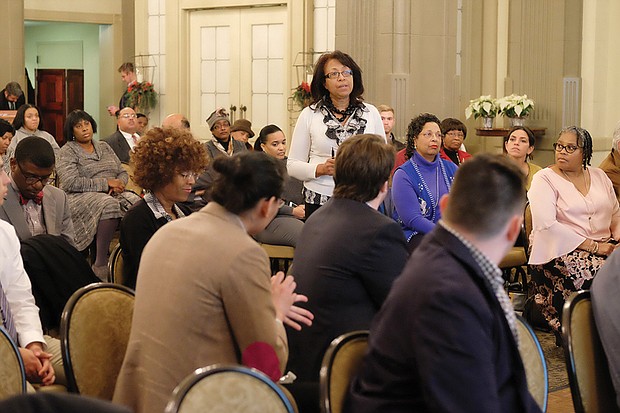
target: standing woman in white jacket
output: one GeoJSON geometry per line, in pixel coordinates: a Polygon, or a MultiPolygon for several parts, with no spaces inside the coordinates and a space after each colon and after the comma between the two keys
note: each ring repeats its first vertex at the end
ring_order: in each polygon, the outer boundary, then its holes
{"type": "Polygon", "coordinates": [[[322,54],[316,64],[311,85],[312,103],[301,112],[294,130],[287,165],[289,175],[304,182],[305,213],[307,218],[331,197],[334,186],[333,176],[334,172],[334,158],[339,145],[348,138],[357,134],[376,134],[386,139],[379,111],[374,106],[363,102],[364,87],[362,80],[361,70],[355,61],[346,53],[339,51],[322,54]]]}

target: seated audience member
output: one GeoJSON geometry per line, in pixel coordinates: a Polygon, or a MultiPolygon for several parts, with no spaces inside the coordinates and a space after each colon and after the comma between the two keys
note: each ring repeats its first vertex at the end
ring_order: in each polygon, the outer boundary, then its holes
{"type": "MultiPolygon", "coordinates": [[[[276,125],[271,124],[262,128],[254,145],[254,150],[258,151],[262,151],[275,158],[280,160],[285,166],[287,161],[286,153],[287,141],[283,131],[276,125]]],[[[303,182],[295,178],[289,176],[289,178],[286,182],[282,198],[288,206],[292,207],[292,214],[301,220],[304,216],[305,212],[303,193],[303,182]]]]}
{"type": "Polygon", "coordinates": [[[620,197],[620,127],[620,123],[619,121],[613,133],[612,147],[610,152],[607,157],[603,160],[599,166],[607,175],[610,179],[613,185],[616,197],[620,197]]]}
{"type": "Polygon", "coordinates": [[[135,290],[138,267],[143,250],[149,240],[157,230],[167,223],[190,214],[190,210],[178,202],[186,201],[196,177],[207,165],[207,156],[203,144],[197,141],[187,129],[170,128],[152,128],[134,149],[131,158],[136,167],[134,177],[137,183],[147,191],[144,198],[135,203],[122,219],[120,229],[120,243],[122,248],[124,284],[135,290]]]}
{"type": "Polygon", "coordinates": [[[231,127],[229,117],[224,108],[218,108],[208,117],[207,122],[212,133],[212,137],[205,145],[212,159],[213,159],[221,155],[233,156],[232,155],[246,150],[246,147],[244,143],[231,138],[231,127]]]}
{"type": "Polygon", "coordinates": [[[67,142],[61,150],[57,165],[57,174],[61,187],[68,195],[70,209],[76,235],[75,244],[78,250],[85,250],[96,238],[96,258],[92,269],[100,279],[105,280],[108,274],[107,264],[110,243],[121,218],[131,205],[140,199],[135,193],[124,190],[128,180],[128,174],[123,168],[119,159],[107,143],[94,140],[93,136],[97,129],[96,121],[87,112],[78,109],[71,112],[65,121],[64,132],[67,142]]]}
{"type": "Polygon", "coordinates": [[[0,92],[0,110],[16,110],[26,103],[24,94],[22,89],[18,82],[13,81],[6,84],[5,88],[0,92]]]}
{"type": "Polygon", "coordinates": [[[250,121],[246,119],[239,119],[235,121],[230,129],[231,136],[234,140],[242,142],[245,146],[247,150],[254,150],[252,144],[247,141],[255,136],[255,134],[252,130],[252,126],[250,121]]]}
{"type": "MultiPolygon", "coordinates": [[[[38,314],[39,312],[32,294],[30,281],[24,269],[20,253],[20,243],[14,229],[9,223],[0,220],[0,279],[0,308],[2,325],[18,347],[23,361],[27,380],[31,383],[45,386],[53,384],[56,380],[56,373],[64,380],[64,374],[59,341],[50,337],[44,337],[38,314]]],[[[4,201],[11,180],[0,167],[0,206],[4,201]]]]}
{"type": "Polygon", "coordinates": [[[512,162],[519,168],[526,178],[526,190],[529,190],[531,185],[534,174],[541,170],[541,167],[530,162],[532,158],[532,154],[535,148],[535,137],[532,131],[528,128],[524,126],[514,126],[504,138],[504,144],[503,151],[512,162]]]}
{"type": "Polygon", "coordinates": [[[302,412],[318,411],[319,391],[319,372],[323,355],[330,342],[340,335],[351,331],[368,329],[374,316],[379,310],[394,280],[401,272],[408,257],[406,241],[398,224],[376,210],[387,194],[389,176],[394,160],[394,149],[377,135],[357,135],[348,139],[340,145],[335,161],[335,188],[329,201],[307,220],[295,253],[293,271],[296,278],[298,290],[310,298],[306,308],[315,315],[312,327],[301,331],[289,331],[289,360],[288,369],[298,377],[291,389],[302,412]]]}
{"type": "Polygon", "coordinates": [[[443,139],[440,154],[442,159],[448,160],[458,165],[472,157],[472,155],[462,150],[461,147],[467,136],[467,128],[460,120],[453,118],[446,118],[441,122],[440,127],[443,135],[443,139]]]}
{"type": "Polygon", "coordinates": [[[393,176],[392,187],[392,197],[395,209],[394,218],[401,225],[408,243],[408,247],[411,252],[419,243],[424,235],[432,230],[441,217],[441,212],[438,207],[439,199],[449,192],[457,167],[454,163],[441,159],[439,153],[442,140],[442,134],[439,120],[435,115],[424,113],[414,118],[408,126],[406,155],[407,161],[397,169],[393,176]]]}
{"type": "Polygon", "coordinates": [[[615,248],[616,240],[620,239],[620,209],[611,182],[602,170],[588,166],[592,155],[592,138],[587,130],[575,126],[562,129],[555,145],[555,164],[535,174],[528,195],[531,207],[533,229],[530,238],[531,251],[529,261],[530,271],[534,285],[535,301],[541,306],[542,312],[560,343],[561,314],[565,299],[573,291],[590,288],[592,280],[606,258],[615,248]]]}
{"type": "Polygon", "coordinates": [[[0,208],[0,219],[8,222],[14,227],[19,239],[23,241],[35,235],[45,234],[62,236],[69,244],[74,245],[75,235],[66,193],[56,187],[49,185],[53,180],[50,176],[54,173],[55,157],[51,144],[39,138],[32,136],[24,139],[17,145],[14,156],[10,161],[11,181],[4,204],[0,208]]]}
{"type": "Polygon", "coordinates": [[[541,412],[528,390],[524,368],[518,349],[518,334],[513,307],[503,287],[502,273],[498,265],[519,234],[525,201],[525,193],[522,174],[504,156],[481,154],[464,163],[457,171],[451,193],[441,198],[442,218],[412,255],[402,274],[397,278],[370,330],[369,347],[359,374],[352,384],[343,411],[359,413],[372,412],[541,412]]]}
{"type": "Polygon", "coordinates": [[[137,127],[136,133],[138,133],[138,135],[142,136],[148,131],[148,127],[149,119],[146,114],[140,113],[136,113],[136,117],[137,127]]]}
{"type": "Polygon", "coordinates": [[[9,160],[6,154],[11,141],[15,134],[15,130],[11,124],[7,121],[3,119],[0,119],[0,157],[3,159],[4,163],[8,164],[9,160]]]}
{"type": "Polygon", "coordinates": [[[617,299],[620,295],[620,251],[615,250],[609,257],[601,268],[597,273],[592,283],[591,289],[591,293],[593,312],[596,325],[607,359],[610,373],[616,393],[616,403],[620,408],[620,300],[617,299]]]}
{"type": "MultiPolygon", "coordinates": [[[[44,139],[49,142],[57,157],[59,152],[60,148],[54,137],[46,131],[41,130],[42,124],[40,117],[40,111],[36,106],[29,104],[24,104],[19,109],[13,121],[13,126],[15,130],[15,134],[6,152],[6,158],[10,159],[13,155],[16,146],[21,140],[29,136],[36,136],[44,139]]],[[[5,165],[5,171],[9,172],[8,165],[5,165]]]]}
{"type": "Polygon", "coordinates": [[[115,388],[114,402],[126,405],[137,413],[162,412],[174,388],[185,377],[197,368],[217,364],[242,364],[260,370],[276,382],[281,376],[288,356],[284,323],[301,328],[297,323],[311,324],[310,313],[293,305],[297,301],[305,301],[306,297],[295,293],[294,279],[280,272],[270,280],[269,261],[266,252],[249,236],[263,230],[277,212],[286,171],[277,161],[261,153],[246,152],[235,156],[215,158],[213,166],[218,174],[213,186],[212,201],[204,208],[186,218],[169,223],[155,233],[143,251],[137,278],[136,296],[131,332],[125,357],[115,388]]]}
{"type": "Polygon", "coordinates": [[[171,114],[166,117],[162,123],[162,128],[167,128],[169,127],[190,130],[190,125],[189,121],[185,116],[181,114],[175,113],[176,114],[171,114]]]}
{"type": "Polygon", "coordinates": [[[24,139],[17,145],[14,156],[11,160],[11,180],[4,203],[0,207],[0,219],[11,224],[21,242],[21,253],[26,271],[32,283],[32,291],[40,311],[40,319],[45,329],[56,329],[59,325],[62,312],[67,301],[76,290],[90,283],[99,281],[90,269],[86,260],[74,247],[74,231],[67,198],[65,192],[48,184],[55,165],[55,159],[53,150],[49,142],[33,136],[24,139]]]}
{"type": "MultiPolygon", "coordinates": [[[[304,183],[290,176],[286,182],[282,198],[284,204],[280,207],[276,216],[265,229],[254,237],[258,242],[280,245],[285,245],[295,247],[301,233],[304,224],[301,220],[305,218],[305,208],[301,191],[304,183]]],[[[259,136],[255,142],[254,150],[259,151],[263,151],[268,155],[275,158],[286,167],[286,138],[282,130],[277,125],[268,125],[261,129],[259,136]]]]}
{"type": "Polygon", "coordinates": [[[120,161],[124,163],[129,163],[130,156],[130,152],[135,146],[139,140],[139,135],[136,133],[138,129],[138,124],[136,120],[136,113],[132,108],[126,107],[117,112],[117,131],[111,135],[103,139],[113,150],[120,161]]]}
{"type": "MultiPolygon", "coordinates": [[[[211,160],[221,156],[230,156],[247,150],[244,143],[231,138],[230,125],[229,117],[224,108],[218,108],[208,117],[207,122],[212,133],[211,139],[204,144],[211,160]]],[[[204,172],[199,175],[192,189],[192,193],[188,199],[187,205],[194,211],[203,207],[209,200],[209,192],[215,178],[215,172],[212,167],[208,167],[204,172]]]]}
{"type": "Polygon", "coordinates": [[[379,111],[387,141],[389,143],[393,146],[396,151],[399,151],[405,148],[405,144],[397,140],[392,132],[395,123],[394,110],[393,108],[387,105],[382,104],[382,105],[377,106],[377,110],[379,111]]]}

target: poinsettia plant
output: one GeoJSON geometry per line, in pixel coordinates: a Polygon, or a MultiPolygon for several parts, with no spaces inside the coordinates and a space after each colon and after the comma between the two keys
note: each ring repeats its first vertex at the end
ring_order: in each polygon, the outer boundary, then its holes
{"type": "Polygon", "coordinates": [[[147,113],[157,105],[158,95],[154,88],[153,84],[150,82],[142,82],[130,84],[127,90],[127,106],[131,107],[140,112],[147,113]]]}
{"type": "Polygon", "coordinates": [[[302,81],[300,85],[296,87],[293,91],[292,98],[299,106],[304,107],[308,106],[312,102],[312,98],[310,86],[306,81],[302,81]]]}
{"type": "Polygon", "coordinates": [[[467,120],[473,115],[475,119],[482,117],[492,118],[496,116],[499,110],[499,107],[495,98],[493,98],[489,95],[483,95],[476,99],[470,100],[470,105],[465,109],[465,113],[467,120]]]}
{"type": "Polygon", "coordinates": [[[524,117],[528,116],[530,112],[534,109],[534,102],[525,95],[518,95],[512,94],[499,99],[498,100],[498,104],[500,109],[499,113],[504,116],[511,118],[524,117]]]}

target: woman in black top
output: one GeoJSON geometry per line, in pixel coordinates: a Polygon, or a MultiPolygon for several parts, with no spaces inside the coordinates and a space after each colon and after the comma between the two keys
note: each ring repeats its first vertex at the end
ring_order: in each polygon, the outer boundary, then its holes
{"type": "Polygon", "coordinates": [[[207,165],[207,156],[203,145],[195,139],[190,131],[173,128],[152,128],[142,138],[131,154],[131,158],[134,164],[134,181],[147,191],[145,196],[128,211],[121,222],[120,235],[120,243],[122,247],[124,284],[131,288],[135,288],[139,262],[144,248],[149,240],[157,230],[170,221],[189,215],[192,211],[179,203],[187,200],[197,176],[207,165]]]}

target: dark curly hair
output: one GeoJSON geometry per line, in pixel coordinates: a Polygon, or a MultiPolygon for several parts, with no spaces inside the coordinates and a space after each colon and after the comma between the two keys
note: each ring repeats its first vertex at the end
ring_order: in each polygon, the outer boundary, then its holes
{"type": "Polygon", "coordinates": [[[352,57],[341,51],[337,50],[332,52],[321,55],[318,60],[315,66],[313,77],[311,84],[311,92],[313,103],[320,101],[324,97],[329,95],[329,91],[326,89],[325,84],[326,77],[324,72],[327,62],[332,59],[339,61],[343,65],[349,67],[353,73],[353,88],[349,96],[351,104],[361,103],[363,99],[364,88],[362,80],[362,71],[352,57]]]}
{"type": "Polygon", "coordinates": [[[131,153],[131,159],[134,164],[133,180],[145,190],[155,191],[172,182],[175,174],[185,172],[202,173],[208,164],[208,159],[204,145],[194,138],[191,132],[185,129],[156,127],[149,130],[140,140],[131,153]]]}
{"type": "Polygon", "coordinates": [[[582,164],[584,171],[588,165],[590,165],[593,149],[592,137],[589,132],[585,129],[575,126],[570,126],[561,130],[558,137],[565,133],[575,133],[577,140],[577,146],[582,148],[582,164]]]}
{"type": "Polygon", "coordinates": [[[415,150],[415,140],[422,131],[426,123],[431,122],[435,122],[440,128],[441,122],[438,117],[432,114],[428,113],[420,113],[416,118],[412,119],[408,126],[407,133],[407,140],[405,156],[407,160],[412,157],[415,150]]]}

